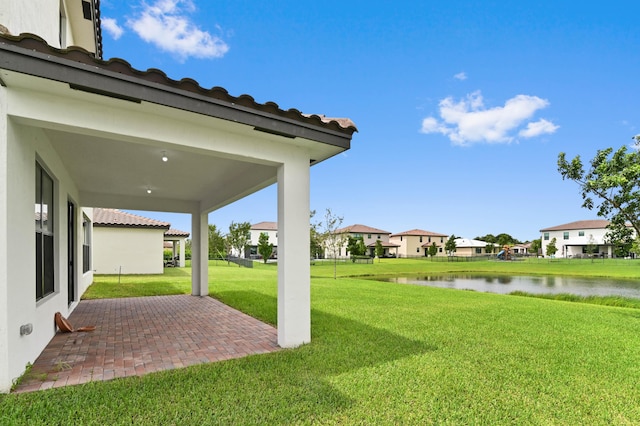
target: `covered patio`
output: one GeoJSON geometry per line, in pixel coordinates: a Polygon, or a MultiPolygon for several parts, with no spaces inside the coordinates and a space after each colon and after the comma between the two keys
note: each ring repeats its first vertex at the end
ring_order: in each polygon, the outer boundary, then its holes
{"type": "Polygon", "coordinates": [[[14,392],[21,393],[118,378],[143,375],[148,373],[237,358],[255,354],[262,354],[279,350],[276,329],[226,305],[210,297],[195,297],[187,295],[91,300],[82,300],[68,319],[75,328],[88,325],[96,325],[96,330],[92,332],[57,333],[38,358],[29,372],[14,392]]]}

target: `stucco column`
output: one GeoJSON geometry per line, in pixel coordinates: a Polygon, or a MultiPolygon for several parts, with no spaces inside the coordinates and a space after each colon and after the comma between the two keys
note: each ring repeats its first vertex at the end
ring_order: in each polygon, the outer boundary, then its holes
{"type": "Polygon", "coordinates": [[[182,237],[179,241],[180,246],[179,257],[179,267],[185,267],[185,251],[186,239],[182,237]]]}
{"type": "Polygon", "coordinates": [[[281,347],[295,347],[311,341],[310,301],[310,251],[309,160],[308,155],[292,153],[296,156],[279,167],[277,175],[278,189],[278,317],[277,325],[278,343],[281,347]]]}
{"type": "MultiPolygon", "coordinates": [[[[12,383],[9,371],[9,340],[8,329],[9,319],[8,308],[9,304],[8,291],[8,257],[9,253],[8,248],[9,243],[7,232],[0,232],[0,393],[6,393],[10,390],[12,383]]],[[[7,217],[8,207],[8,190],[7,186],[9,181],[8,176],[7,151],[8,141],[7,113],[6,103],[7,95],[5,87],[0,87],[0,229],[4,230],[8,230],[8,221],[7,217]]]]}
{"type": "Polygon", "coordinates": [[[192,295],[197,296],[203,296],[208,295],[208,213],[192,213],[192,295]]]}

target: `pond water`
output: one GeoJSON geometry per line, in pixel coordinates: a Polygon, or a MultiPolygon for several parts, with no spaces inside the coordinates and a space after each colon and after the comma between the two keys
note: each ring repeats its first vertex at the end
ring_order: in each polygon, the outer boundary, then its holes
{"type": "Polygon", "coordinates": [[[583,296],[620,296],[640,299],[640,280],[619,280],[596,278],[563,277],[557,276],[506,276],[471,274],[445,274],[424,276],[384,278],[372,278],[378,281],[428,286],[505,294],[515,291],[522,291],[537,294],[551,294],[566,293],[583,296]]]}

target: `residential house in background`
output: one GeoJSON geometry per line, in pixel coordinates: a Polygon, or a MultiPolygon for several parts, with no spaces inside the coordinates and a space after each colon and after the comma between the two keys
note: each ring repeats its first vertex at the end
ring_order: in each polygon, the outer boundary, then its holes
{"type": "Polygon", "coordinates": [[[277,228],[277,222],[273,222],[263,221],[251,226],[250,231],[250,241],[248,250],[245,250],[245,257],[255,259],[260,258],[258,251],[259,238],[262,233],[266,233],[269,239],[268,242],[273,245],[272,257],[277,258],[278,235],[277,228]]]}
{"type": "Polygon", "coordinates": [[[487,253],[487,247],[488,243],[480,240],[471,239],[463,238],[456,238],[454,240],[456,244],[456,250],[454,254],[456,256],[470,257],[479,256],[484,256],[491,253],[487,253]]]}
{"type": "Polygon", "coordinates": [[[173,254],[170,266],[184,266],[185,255],[184,251],[186,239],[189,235],[188,232],[170,229],[170,223],[147,218],[122,211],[117,209],[95,208],[93,212],[93,269],[96,274],[162,274],[164,270],[164,243],[169,242],[173,254]]]}
{"type": "Polygon", "coordinates": [[[536,253],[529,253],[529,251],[531,247],[531,243],[523,243],[521,244],[516,244],[512,247],[510,248],[511,252],[512,255],[523,256],[530,254],[536,255],[534,254],[536,253]]]}
{"type": "Polygon", "coordinates": [[[429,249],[434,243],[437,248],[436,256],[446,256],[446,252],[444,248],[449,235],[418,229],[415,229],[390,235],[389,241],[397,245],[398,257],[421,257],[429,255],[429,249]]]}
{"type": "MultiPolygon", "coordinates": [[[[204,88],[192,79],[173,80],[159,70],[136,71],[127,61],[115,57],[103,62],[99,0],[4,0],[0,12],[0,182],[5,183],[0,198],[0,392],[8,392],[14,380],[34,361],[55,334],[54,313],[70,316],[93,279],[92,250],[93,207],[184,213],[191,215],[192,257],[191,282],[193,296],[209,295],[208,256],[208,214],[264,188],[277,183],[278,256],[278,345],[291,348],[311,341],[309,237],[310,167],[348,150],[356,127],[350,119],[303,113],[296,109],[283,110],[273,102],[262,104],[247,95],[231,96],[223,87],[204,88]]],[[[155,238],[162,251],[162,234],[155,238]]]]}
{"type": "Polygon", "coordinates": [[[607,227],[610,222],[606,220],[582,220],[541,229],[541,239],[542,255],[547,257],[547,247],[555,237],[557,251],[554,257],[582,257],[588,254],[589,246],[593,247],[595,256],[613,257],[613,246],[606,241],[607,227]]]}
{"type": "MultiPolygon", "coordinates": [[[[380,241],[383,247],[384,251],[383,257],[398,256],[398,245],[389,240],[391,234],[390,232],[360,224],[356,224],[345,227],[336,230],[335,233],[344,236],[345,243],[339,250],[337,254],[337,258],[348,258],[350,255],[347,249],[348,241],[348,237],[357,238],[362,238],[367,250],[367,255],[374,257],[375,253],[376,242],[380,241]]],[[[332,256],[327,253],[327,257],[332,256]]]]}

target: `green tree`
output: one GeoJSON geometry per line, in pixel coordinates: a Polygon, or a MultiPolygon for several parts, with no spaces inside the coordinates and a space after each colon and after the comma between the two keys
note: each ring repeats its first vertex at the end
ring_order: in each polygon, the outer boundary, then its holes
{"type": "Polygon", "coordinates": [[[445,244],[445,249],[447,253],[448,256],[453,256],[453,254],[456,250],[456,241],[455,243],[456,236],[452,234],[448,239],[446,243],[445,244]]]}
{"type": "Polygon", "coordinates": [[[430,257],[433,257],[437,255],[438,249],[438,248],[435,242],[434,242],[429,246],[428,251],[428,253],[430,257]]]}
{"type": "Polygon", "coordinates": [[[532,241],[529,250],[530,253],[535,253],[536,255],[540,254],[540,252],[542,245],[541,239],[536,239],[532,241]]]}
{"type": "Polygon", "coordinates": [[[251,226],[249,222],[245,222],[239,223],[231,222],[229,228],[229,232],[226,238],[228,245],[231,249],[235,250],[239,257],[241,257],[250,239],[250,230],[251,226]]]}
{"type": "Polygon", "coordinates": [[[351,256],[360,256],[365,255],[366,251],[366,246],[364,245],[364,241],[362,237],[353,237],[349,236],[348,238],[347,249],[351,256]]]}
{"type": "Polygon", "coordinates": [[[627,226],[623,227],[610,227],[605,236],[605,241],[613,246],[613,250],[616,257],[625,257],[630,255],[634,242],[633,230],[627,226]]]}
{"type": "Polygon", "coordinates": [[[269,236],[267,232],[262,232],[259,237],[257,249],[258,253],[262,256],[264,264],[266,264],[268,260],[271,256],[273,252],[273,244],[269,242],[269,236]]]}
{"type": "Polygon", "coordinates": [[[490,254],[494,253],[495,247],[494,243],[490,242],[491,243],[487,243],[487,246],[486,244],[485,249],[486,253],[490,254]]]}
{"type": "Polygon", "coordinates": [[[225,238],[217,228],[215,224],[208,224],[208,259],[221,258],[225,257],[226,249],[226,245],[225,238]]]}
{"type": "Polygon", "coordinates": [[[484,236],[479,236],[474,238],[474,239],[483,241],[489,243],[497,243],[498,241],[497,237],[492,234],[487,234],[484,236]]]}
{"type": "Polygon", "coordinates": [[[375,253],[379,260],[384,254],[384,248],[382,243],[381,240],[377,239],[375,245],[375,253]]]}
{"type": "Polygon", "coordinates": [[[321,230],[320,235],[326,251],[327,255],[334,259],[334,279],[337,279],[337,259],[340,251],[345,244],[346,240],[346,234],[338,231],[343,222],[343,218],[332,213],[331,209],[327,208],[324,217],[324,222],[319,223],[318,225],[321,230]]]}
{"type": "Polygon", "coordinates": [[[590,162],[590,168],[585,170],[579,155],[568,161],[564,152],[559,153],[557,163],[559,172],[563,179],[569,179],[579,184],[583,201],[582,207],[592,210],[597,207],[599,216],[610,220],[608,228],[619,235],[623,235],[628,223],[635,231],[635,236],[640,236],[640,151],[640,135],[634,137],[635,141],[635,149],[629,153],[627,146],[622,146],[614,153],[612,147],[597,151],[596,155],[590,162]]]}
{"type": "Polygon", "coordinates": [[[313,222],[313,218],[317,212],[313,209],[310,213],[310,253],[312,257],[316,259],[324,257],[324,246],[320,229],[320,222],[313,222]]]}
{"type": "Polygon", "coordinates": [[[546,249],[546,255],[549,256],[554,256],[558,250],[556,244],[557,241],[555,237],[551,239],[551,240],[547,246],[546,249]]]}

